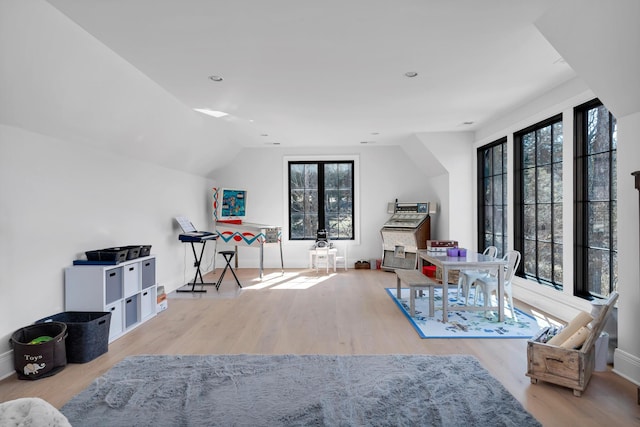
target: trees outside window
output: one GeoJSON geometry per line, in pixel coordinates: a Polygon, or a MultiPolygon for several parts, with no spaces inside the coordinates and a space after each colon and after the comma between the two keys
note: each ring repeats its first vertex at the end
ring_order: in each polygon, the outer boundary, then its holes
{"type": "Polygon", "coordinates": [[[315,240],[318,229],[326,229],[330,240],[354,240],[354,161],[290,161],[288,165],[289,181],[289,239],[294,240],[315,240]]]}
{"type": "Polygon", "coordinates": [[[562,219],[563,202],[562,179],[563,130],[562,115],[558,115],[514,134],[514,197],[515,201],[514,212],[514,248],[522,253],[522,260],[517,274],[557,289],[563,289],[563,232],[562,219]]]}
{"type": "Polygon", "coordinates": [[[575,294],[589,298],[593,296],[606,297],[617,288],[617,199],[616,172],[617,138],[617,123],[613,115],[596,99],[575,108],[575,176],[574,181],[575,213],[575,267],[574,274],[576,279],[575,294]]]}
{"type": "Polygon", "coordinates": [[[503,256],[507,250],[507,169],[507,137],[498,140],[479,148],[477,153],[478,171],[478,251],[482,253],[487,246],[496,246],[498,250],[498,256],[503,256]]]}

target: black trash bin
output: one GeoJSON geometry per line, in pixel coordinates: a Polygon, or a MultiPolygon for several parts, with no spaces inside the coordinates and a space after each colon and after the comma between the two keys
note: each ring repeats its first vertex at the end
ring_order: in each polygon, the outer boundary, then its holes
{"type": "Polygon", "coordinates": [[[34,380],[54,375],[63,369],[67,365],[65,340],[67,336],[67,327],[65,323],[59,322],[50,322],[48,323],[30,325],[15,331],[10,340],[13,347],[14,363],[16,372],[19,379],[34,380]],[[43,337],[49,337],[48,341],[33,343],[43,337]]]}
{"type": "Polygon", "coordinates": [[[107,352],[108,350],[108,343],[111,312],[88,312],[70,311],[59,313],[39,320],[35,323],[62,322],[66,324],[67,328],[66,350],[67,362],[72,363],[86,363],[107,352]]]}

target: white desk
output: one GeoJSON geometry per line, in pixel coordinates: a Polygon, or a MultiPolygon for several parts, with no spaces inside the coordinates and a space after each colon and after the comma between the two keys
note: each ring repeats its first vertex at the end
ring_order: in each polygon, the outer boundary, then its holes
{"type": "Polygon", "coordinates": [[[443,307],[443,322],[447,323],[449,305],[444,303],[448,300],[448,272],[451,270],[474,269],[485,270],[498,270],[498,307],[483,307],[464,305],[466,306],[455,306],[455,310],[466,310],[479,311],[498,310],[499,316],[499,321],[504,321],[504,268],[507,262],[501,258],[496,258],[476,253],[468,252],[466,257],[450,257],[446,255],[441,255],[425,250],[418,250],[418,254],[421,260],[418,266],[420,272],[422,269],[423,260],[442,269],[443,307]]]}
{"type": "MultiPolygon", "coordinates": [[[[333,271],[336,272],[336,264],[337,248],[330,248],[328,251],[328,261],[333,267],[333,271]]],[[[314,247],[309,250],[309,267],[311,270],[314,266],[314,262],[318,252],[314,247]]],[[[320,249],[323,253],[326,249],[320,249]]]]}

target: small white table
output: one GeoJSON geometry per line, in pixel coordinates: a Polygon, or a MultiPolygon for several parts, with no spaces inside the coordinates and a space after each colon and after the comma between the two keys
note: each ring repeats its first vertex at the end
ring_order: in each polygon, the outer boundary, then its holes
{"type": "MultiPolygon", "coordinates": [[[[333,271],[336,272],[336,264],[337,248],[330,248],[328,251],[328,261],[333,267],[333,271]]],[[[318,251],[315,247],[309,250],[309,268],[312,269],[315,264],[314,264],[318,251]]],[[[320,249],[320,251],[324,251],[327,249],[320,249]]]]}
{"type": "Polygon", "coordinates": [[[417,250],[421,261],[417,269],[421,272],[423,261],[425,261],[442,269],[443,307],[443,323],[448,321],[448,288],[448,272],[451,270],[475,269],[480,270],[497,270],[498,274],[498,307],[493,307],[489,306],[483,307],[464,305],[466,306],[455,306],[455,310],[488,311],[498,309],[499,321],[504,321],[504,271],[507,261],[501,258],[496,258],[481,254],[467,251],[467,257],[451,257],[432,252],[425,250],[417,250]]]}

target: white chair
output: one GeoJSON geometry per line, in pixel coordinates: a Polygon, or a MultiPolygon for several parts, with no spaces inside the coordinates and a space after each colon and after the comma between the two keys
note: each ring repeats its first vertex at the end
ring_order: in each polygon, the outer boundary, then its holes
{"type": "MultiPolygon", "coordinates": [[[[461,290],[465,300],[465,304],[468,304],[468,298],[471,287],[477,279],[488,276],[490,272],[487,270],[482,270],[470,269],[468,270],[461,270],[460,272],[457,289],[457,299],[460,301],[461,290]]],[[[483,255],[496,258],[498,249],[494,246],[488,246],[483,252],[483,255]]]]}
{"type": "MultiPolygon", "coordinates": [[[[512,280],[519,265],[521,258],[520,252],[514,250],[507,252],[503,258],[507,261],[507,264],[504,276],[504,296],[507,297],[510,307],[513,321],[517,320],[515,312],[515,308],[513,303],[512,280]]],[[[477,300],[477,295],[481,292],[483,296],[484,306],[487,306],[490,300],[492,293],[498,294],[498,278],[492,274],[486,277],[476,279],[476,294],[474,300],[474,305],[477,300]]]]}
{"type": "Polygon", "coordinates": [[[326,272],[329,273],[330,259],[330,249],[328,245],[323,247],[315,247],[315,267],[316,273],[318,272],[320,267],[326,268],[326,272]]]}
{"type": "Polygon", "coordinates": [[[334,257],[334,271],[335,271],[339,263],[343,266],[345,271],[347,271],[347,262],[348,264],[347,257],[347,246],[346,243],[343,247],[342,256],[339,251],[337,251],[334,257]]]}

